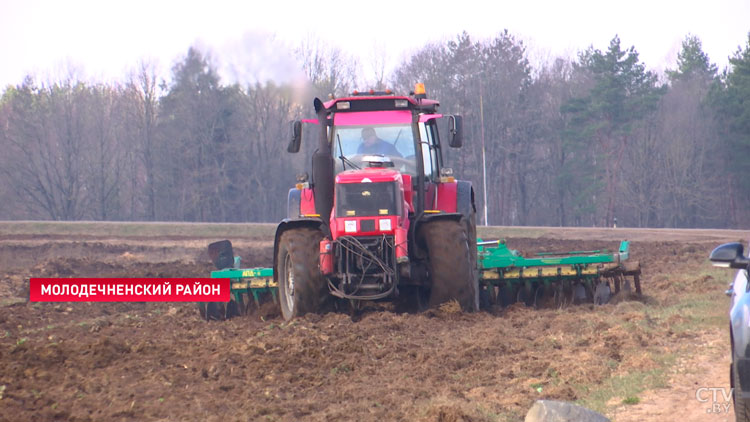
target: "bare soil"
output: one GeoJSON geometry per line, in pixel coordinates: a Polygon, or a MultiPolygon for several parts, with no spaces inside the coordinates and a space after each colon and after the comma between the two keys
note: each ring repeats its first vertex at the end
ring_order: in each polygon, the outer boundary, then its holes
{"type": "MultiPolygon", "coordinates": [[[[164,238],[81,235],[1,235],[0,240],[0,421],[53,420],[90,421],[170,420],[369,421],[411,420],[424,421],[520,421],[535,399],[584,400],[610,379],[661,367],[660,355],[676,355],[666,387],[645,391],[638,405],[619,405],[625,397],[613,397],[605,411],[617,421],[678,420],[670,416],[655,417],[645,404],[670,405],[695,417],[680,420],[707,420],[705,405],[694,398],[698,387],[728,387],[728,343],[723,323],[693,324],[696,315],[663,312],[686,298],[704,295],[719,308],[709,319],[725,313],[721,290],[732,274],[720,279],[709,274],[708,252],[720,242],[740,240],[741,232],[726,232],[594,230],[578,231],[547,229],[550,235],[542,237],[507,237],[508,245],[525,253],[558,250],[614,249],[623,238],[633,239],[630,258],[642,262],[644,296],[602,306],[585,305],[536,310],[519,305],[467,315],[447,307],[418,314],[398,313],[389,305],[369,306],[355,323],[347,313],[312,314],[286,324],[271,303],[250,315],[222,322],[201,320],[193,303],[28,303],[28,277],[203,277],[213,270],[204,248],[212,239],[184,236],[164,238]]],[[[245,266],[270,266],[273,242],[249,237],[231,239],[245,266]]]]}

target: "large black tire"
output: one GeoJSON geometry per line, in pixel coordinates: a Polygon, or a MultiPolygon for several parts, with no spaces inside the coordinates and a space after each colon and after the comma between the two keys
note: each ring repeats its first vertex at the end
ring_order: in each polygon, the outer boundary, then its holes
{"type": "Polygon", "coordinates": [[[480,306],[480,299],[483,292],[485,296],[485,307],[489,308],[491,294],[485,289],[480,289],[478,282],[480,275],[478,264],[477,234],[476,227],[476,213],[472,204],[469,216],[462,218],[462,223],[468,238],[468,244],[470,260],[470,265],[473,272],[472,278],[476,281],[475,294],[476,309],[478,310],[480,306]]]}
{"type": "Polygon", "coordinates": [[[477,273],[470,249],[470,242],[464,225],[460,222],[449,220],[436,220],[424,224],[420,229],[419,238],[428,251],[428,268],[430,283],[430,291],[429,304],[431,308],[452,300],[456,300],[464,311],[477,311],[479,307],[479,297],[477,273]]]}
{"type": "Polygon", "coordinates": [[[281,312],[285,320],[289,320],[307,313],[316,313],[321,311],[323,306],[330,297],[326,281],[319,269],[319,243],[323,236],[320,231],[308,228],[297,228],[285,231],[279,239],[276,271],[279,289],[279,297],[281,312]]]}
{"type": "Polygon", "coordinates": [[[739,376],[739,372],[736,363],[733,362],[731,366],[732,370],[732,381],[735,417],[737,422],[750,422],[750,400],[742,397],[739,376]]]}

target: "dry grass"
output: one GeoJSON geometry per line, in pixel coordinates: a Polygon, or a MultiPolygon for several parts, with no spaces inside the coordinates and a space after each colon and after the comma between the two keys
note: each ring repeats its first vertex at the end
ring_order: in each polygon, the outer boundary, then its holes
{"type": "Polygon", "coordinates": [[[234,239],[239,238],[248,238],[265,240],[272,239],[275,233],[276,223],[201,223],[153,222],[63,222],[41,221],[6,221],[0,223],[0,236],[36,236],[43,235],[50,236],[83,235],[101,237],[120,237],[124,238],[137,237],[194,237],[216,238],[221,237],[234,239]]]}

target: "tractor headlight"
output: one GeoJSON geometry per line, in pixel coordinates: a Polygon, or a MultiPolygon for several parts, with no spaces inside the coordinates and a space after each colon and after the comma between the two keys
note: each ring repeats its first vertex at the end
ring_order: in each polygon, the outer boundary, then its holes
{"type": "Polygon", "coordinates": [[[392,230],[391,220],[389,219],[380,219],[379,222],[379,230],[382,231],[388,231],[392,230]]]}
{"type": "Polygon", "coordinates": [[[345,232],[348,233],[356,233],[357,229],[357,224],[356,220],[345,220],[345,232]]]}

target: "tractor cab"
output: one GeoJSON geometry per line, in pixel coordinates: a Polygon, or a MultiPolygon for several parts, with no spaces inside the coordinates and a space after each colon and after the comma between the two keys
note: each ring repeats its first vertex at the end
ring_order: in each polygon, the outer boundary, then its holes
{"type": "MultiPolygon", "coordinates": [[[[409,202],[413,212],[438,209],[436,188],[445,178],[441,179],[443,165],[438,127],[438,120],[448,119],[450,126],[450,147],[461,147],[462,140],[460,116],[445,116],[437,112],[439,102],[427,99],[422,84],[417,84],[413,95],[408,97],[397,97],[391,91],[361,93],[356,91],[349,97],[331,100],[323,105],[330,111],[326,121],[328,128],[325,134],[335,163],[334,174],[382,165],[366,158],[375,155],[383,156],[383,166],[391,167],[407,177],[410,184],[406,189],[416,193],[417,204],[409,202]]],[[[447,174],[452,172],[446,168],[447,174]]]]}

